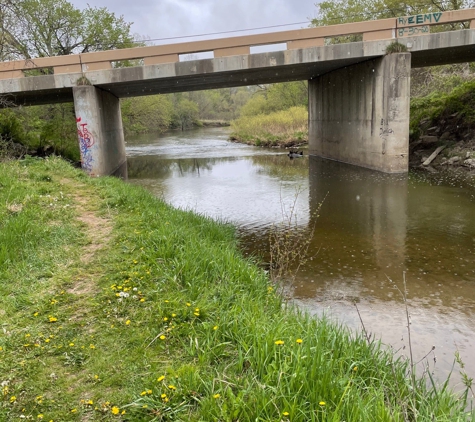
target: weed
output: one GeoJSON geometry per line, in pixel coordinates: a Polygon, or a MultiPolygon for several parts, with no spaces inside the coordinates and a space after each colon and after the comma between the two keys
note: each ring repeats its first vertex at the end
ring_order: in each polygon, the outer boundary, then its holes
{"type": "MultiPolygon", "coordinates": [[[[269,273],[271,280],[275,283],[281,282],[284,278],[293,280],[298,272],[300,267],[306,263],[309,258],[308,252],[315,229],[316,219],[313,219],[314,223],[311,226],[303,227],[299,224],[298,216],[296,212],[296,206],[298,198],[302,194],[302,190],[298,188],[289,207],[286,207],[285,202],[281,196],[281,208],[282,220],[280,224],[273,225],[269,232],[269,254],[270,258],[269,273]]],[[[323,201],[322,201],[315,211],[315,215],[318,217],[323,201]]]]}
{"type": "Polygon", "coordinates": [[[407,46],[398,42],[399,41],[394,41],[387,46],[385,52],[387,53],[385,54],[390,54],[406,52],[408,51],[407,46]]]}

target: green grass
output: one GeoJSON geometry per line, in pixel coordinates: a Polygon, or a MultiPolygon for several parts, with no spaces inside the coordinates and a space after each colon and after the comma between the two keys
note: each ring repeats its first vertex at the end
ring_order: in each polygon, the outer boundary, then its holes
{"type": "Polygon", "coordinates": [[[475,127],[475,81],[470,81],[461,84],[448,94],[437,92],[425,97],[411,99],[410,122],[410,126],[411,138],[416,139],[423,134],[424,130],[434,126],[439,126],[441,129],[440,134],[449,129],[452,135],[458,137],[459,134],[464,134],[468,131],[472,132],[475,127]]]}
{"type": "Polygon", "coordinates": [[[413,421],[468,421],[474,418],[464,412],[465,402],[449,392],[446,385],[434,388],[424,379],[415,380],[415,390],[409,376],[407,362],[395,359],[376,342],[367,343],[364,338],[324,319],[313,318],[286,305],[260,268],[239,254],[233,228],[166,205],[142,189],[112,178],[89,178],[58,158],[0,163],[0,312],[2,327],[0,334],[0,420],[5,420],[88,421],[413,421]]]}
{"type": "Polygon", "coordinates": [[[306,107],[300,107],[292,107],[286,110],[271,113],[266,115],[262,114],[254,116],[244,116],[230,123],[233,131],[232,137],[241,142],[252,144],[258,146],[290,146],[308,142],[308,113],[306,107]]]}

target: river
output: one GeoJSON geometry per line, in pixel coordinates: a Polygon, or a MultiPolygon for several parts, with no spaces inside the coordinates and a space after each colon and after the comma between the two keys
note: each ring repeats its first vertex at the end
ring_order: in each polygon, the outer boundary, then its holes
{"type": "MultiPolygon", "coordinates": [[[[147,135],[128,140],[127,151],[130,182],[145,187],[158,197],[177,207],[194,211],[237,226],[242,249],[246,255],[259,256],[264,262],[268,261],[269,231],[288,219],[291,212],[296,228],[310,230],[308,260],[284,288],[289,300],[315,314],[324,314],[356,330],[366,329],[367,334],[379,338],[399,355],[409,356],[410,351],[406,318],[409,314],[412,354],[420,372],[426,367],[442,382],[452,370],[456,350],[460,353],[467,375],[475,376],[475,177],[455,177],[447,173],[433,175],[411,172],[407,175],[389,175],[353,166],[306,156],[290,159],[284,150],[258,148],[227,141],[229,130],[225,128],[206,128],[162,135],[147,135]],[[406,283],[406,300],[402,297],[406,283]]],[[[457,363],[453,370],[452,385],[461,390],[459,370],[457,363]]]]}

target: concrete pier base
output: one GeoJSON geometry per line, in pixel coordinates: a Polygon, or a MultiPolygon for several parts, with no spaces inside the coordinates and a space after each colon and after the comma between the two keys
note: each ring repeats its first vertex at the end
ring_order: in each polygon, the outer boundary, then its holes
{"type": "Polygon", "coordinates": [[[124,137],[119,99],[110,93],[90,85],[73,87],[74,102],[82,167],[90,176],[104,176],[111,175],[127,179],[127,167],[124,137]]]}
{"type": "Polygon", "coordinates": [[[331,72],[309,81],[309,154],[318,156],[389,173],[403,173],[408,171],[410,85],[411,53],[397,53],[364,62],[331,72]]]}

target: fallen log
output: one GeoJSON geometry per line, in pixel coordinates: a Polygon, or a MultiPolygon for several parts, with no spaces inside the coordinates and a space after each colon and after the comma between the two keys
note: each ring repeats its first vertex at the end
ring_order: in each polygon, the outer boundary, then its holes
{"type": "Polygon", "coordinates": [[[422,164],[424,166],[428,166],[437,156],[446,146],[444,144],[443,146],[439,146],[422,164]]]}

